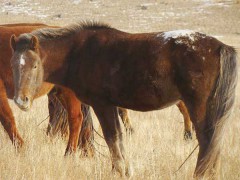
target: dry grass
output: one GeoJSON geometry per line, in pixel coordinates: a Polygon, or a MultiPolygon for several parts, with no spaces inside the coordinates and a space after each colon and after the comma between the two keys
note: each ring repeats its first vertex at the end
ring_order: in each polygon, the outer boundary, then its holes
{"type": "MultiPolygon", "coordinates": [[[[240,33],[239,28],[240,6],[239,1],[203,1],[199,0],[191,1],[186,0],[179,1],[175,0],[167,1],[129,1],[125,0],[117,2],[113,2],[109,0],[103,1],[94,0],[92,1],[83,0],[78,4],[72,4],[74,0],[64,1],[59,0],[50,2],[46,0],[33,1],[27,0],[28,4],[25,7],[31,6],[32,10],[36,14],[30,16],[23,12],[17,15],[8,9],[8,13],[0,11],[0,18],[2,23],[25,22],[44,22],[50,24],[62,25],[85,19],[93,19],[107,22],[118,28],[132,32],[141,32],[180,29],[184,28],[197,30],[220,36],[220,40],[235,47],[240,48],[240,33]],[[47,18],[42,18],[35,16],[38,14],[42,15],[47,14],[47,18]],[[224,2],[228,6],[222,6],[215,3],[221,3],[224,2]]],[[[43,97],[34,103],[33,109],[27,113],[21,112],[11,101],[11,105],[14,110],[18,128],[25,141],[25,146],[20,152],[16,152],[2,127],[0,127],[0,179],[116,179],[111,173],[111,165],[107,148],[95,145],[99,152],[107,156],[107,157],[98,154],[94,159],[83,159],[79,157],[80,153],[70,157],[63,157],[64,151],[67,143],[60,138],[50,140],[45,133],[47,122],[37,126],[48,115],[47,106],[47,98],[43,97]]],[[[196,145],[198,141],[185,142],[183,139],[183,119],[176,107],[171,107],[160,111],[144,113],[131,111],[130,114],[135,130],[135,135],[125,137],[126,150],[130,160],[134,168],[134,174],[133,179],[191,179],[195,167],[197,150],[178,173],[174,174],[177,169],[196,145]]],[[[240,179],[240,173],[239,169],[240,161],[240,151],[239,147],[240,137],[240,125],[239,121],[240,111],[240,88],[238,85],[237,92],[237,98],[231,118],[232,122],[226,136],[225,145],[223,148],[223,158],[221,172],[222,179],[240,179]]],[[[10,6],[14,6],[25,1],[21,0],[12,0],[10,6]]],[[[96,135],[96,141],[101,144],[106,144],[103,140],[96,135]]],[[[95,129],[98,129],[99,125],[95,117],[94,122],[95,129]]],[[[1,8],[8,1],[0,1],[1,8]]]]}

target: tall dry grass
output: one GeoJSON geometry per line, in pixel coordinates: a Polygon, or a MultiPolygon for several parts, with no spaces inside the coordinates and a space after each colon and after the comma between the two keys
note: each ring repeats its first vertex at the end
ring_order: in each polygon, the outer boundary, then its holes
{"type": "MultiPolygon", "coordinates": [[[[47,122],[38,125],[47,115],[47,109],[42,109],[43,105],[47,102],[47,97],[39,99],[35,104],[31,112],[23,113],[11,102],[11,105],[15,111],[15,115],[18,127],[25,141],[25,146],[20,152],[16,152],[2,128],[0,128],[0,179],[116,179],[111,173],[111,163],[107,148],[94,144],[97,149],[96,157],[91,159],[85,158],[80,158],[80,152],[68,157],[63,156],[66,145],[66,142],[59,137],[52,140],[47,137],[45,133],[47,122]]],[[[197,141],[194,136],[194,140],[187,142],[183,140],[183,120],[181,115],[176,107],[171,107],[161,111],[143,113],[131,111],[130,115],[136,132],[131,136],[126,135],[124,139],[126,146],[126,150],[130,161],[134,169],[134,174],[133,179],[191,179],[196,164],[197,150],[184,165],[179,172],[174,173],[196,145],[197,141]]],[[[240,151],[239,147],[240,137],[240,124],[238,121],[240,100],[239,102],[239,95],[231,118],[232,123],[226,135],[225,142],[223,149],[223,161],[221,171],[221,175],[222,179],[239,179],[240,175],[239,169],[240,161],[240,151]]],[[[96,140],[99,144],[106,145],[103,139],[96,135],[96,140]]],[[[96,117],[94,117],[94,127],[100,131],[96,117]]]]}

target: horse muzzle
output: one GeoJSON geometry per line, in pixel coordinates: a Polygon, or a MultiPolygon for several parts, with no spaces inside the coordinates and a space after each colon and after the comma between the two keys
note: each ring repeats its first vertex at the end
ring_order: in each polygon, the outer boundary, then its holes
{"type": "Polygon", "coordinates": [[[20,109],[24,111],[28,111],[30,109],[31,105],[31,101],[29,97],[27,96],[16,96],[18,97],[14,96],[14,101],[20,109]]]}

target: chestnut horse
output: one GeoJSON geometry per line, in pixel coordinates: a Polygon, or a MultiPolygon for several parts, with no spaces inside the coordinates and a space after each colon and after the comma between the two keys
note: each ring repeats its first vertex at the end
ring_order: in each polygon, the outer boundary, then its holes
{"type": "MultiPolygon", "coordinates": [[[[15,33],[20,34],[25,32],[29,32],[36,29],[40,28],[47,27],[47,25],[41,24],[29,24],[24,23],[20,24],[10,24],[0,25],[0,65],[1,69],[0,74],[0,119],[1,123],[8,134],[10,138],[13,143],[17,148],[23,146],[23,140],[19,134],[16,127],[13,114],[9,105],[7,98],[12,99],[14,94],[14,88],[12,76],[12,72],[10,64],[10,60],[12,51],[9,45],[9,40],[12,34],[15,33]]],[[[70,133],[69,140],[66,152],[75,151],[78,143],[81,142],[83,143],[78,145],[85,151],[89,145],[92,141],[93,132],[91,128],[92,121],[85,117],[84,117],[82,121],[82,113],[80,107],[81,103],[76,97],[74,93],[69,89],[58,86],[57,85],[54,89],[59,89],[59,94],[58,92],[54,97],[63,103],[57,105],[49,101],[49,108],[50,120],[51,122],[56,115],[62,108],[62,104],[67,111],[67,115],[65,121],[68,121],[70,128],[70,133]],[[85,128],[82,124],[87,125],[85,128]],[[81,133],[79,134],[80,129],[81,129],[81,133]]],[[[37,97],[44,95],[48,93],[48,99],[53,99],[53,84],[44,83],[40,90],[36,96],[37,97]]],[[[89,151],[93,151],[90,148],[89,151]]]]}
{"type": "MultiPolygon", "coordinates": [[[[48,27],[47,25],[34,23],[35,24],[25,23],[19,24],[8,24],[0,25],[0,35],[2,36],[1,40],[0,49],[0,53],[3,52],[5,53],[0,56],[0,63],[2,62],[2,69],[5,69],[10,67],[9,61],[11,52],[8,44],[10,37],[13,33],[17,34],[26,33],[38,28],[48,27]]],[[[15,141],[21,146],[23,141],[19,134],[18,134],[13,116],[9,106],[6,100],[6,97],[1,97],[2,102],[6,102],[4,106],[5,110],[0,111],[0,114],[2,111],[2,118],[1,122],[12,140],[14,136],[15,141]],[[6,129],[6,124],[5,120],[9,119],[9,127],[10,128],[6,129]]],[[[192,128],[190,118],[186,108],[184,104],[182,102],[178,103],[178,107],[184,118],[184,140],[192,139],[192,128]]],[[[50,128],[53,134],[60,130],[65,134],[68,127],[68,120],[66,115],[62,122],[64,122],[67,126],[58,126],[62,128],[57,130],[55,125],[59,124],[58,119],[51,117],[56,117],[56,114],[52,114],[51,111],[55,112],[55,113],[59,111],[59,108],[53,109],[51,107],[50,114],[50,121],[48,129],[48,133],[50,132],[50,128]],[[54,122],[54,125],[51,123],[54,122]]],[[[12,99],[13,95],[13,85],[11,76],[11,72],[6,73],[1,74],[0,85],[2,80],[8,90],[7,89],[8,98],[12,99]]],[[[59,97],[57,98],[62,100],[60,101],[67,101],[62,98],[63,94],[67,95],[66,99],[68,99],[69,104],[63,103],[65,107],[76,106],[73,104],[69,105],[75,101],[77,102],[76,98],[74,97],[73,93],[68,90],[63,91],[63,89],[59,89],[60,87],[57,88],[60,90],[56,93],[59,97]],[[73,99],[69,101],[72,97],[73,99]],[[59,93],[62,92],[62,94],[59,93]]],[[[125,127],[127,132],[133,132],[133,128],[129,119],[127,110],[119,107],[119,114],[125,127]]],[[[45,83],[43,87],[43,90],[38,96],[44,95],[50,91],[53,87],[53,85],[45,83]]],[[[76,139],[75,135],[70,135],[71,144],[75,144],[73,139],[76,139]]],[[[0,92],[6,91],[5,86],[0,86],[0,92]]],[[[76,127],[81,125],[74,124],[74,120],[78,118],[74,118],[71,126],[76,127]]],[[[84,133],[81,136],[87,139],[84,135],[85,130],[80,132],[84,133]]],[[[75,114],[79,113],[80,109],[76,110],[75,114]]],[[[69,108],[68,114],[72,113],[69,108]]],[[[80,145],[85,147],[85,144],[80,145]]],[[[49,94],[51,100],[51,94],[49,94]]],[[[70,142],[68,146],[70,148],[70,142]]],[[[87,141],[82,141],[83,142],[89,142],[87,141]]],[[[73,149],[76,150],[76,147],[73,149]]],[[[83,129],[87,129],[86,127],[83,129]]],[[[51,101],[48,102],[51,103],[51,101]]]]}
{"type": "Polygon", "coordinates": [[[81,23],[57,29],[47,28],[20,35],[18,39],[14,34],[11,38],[11,46],[13,50],[13,55],[11,61],[15,87],[15,101],[22,110],[29,109],[36,94],[44,81],[65,86],[72,89],[83,102],[92,106],[100,122],[104,136],[109,148],[112,160],[112,167],[122,175],[127,175],[131,174],[124,148],[117,110],[117,106],[140,111],[148,111],[161,109],[176,103],[181,100],[185,103],[196,131],[196,135],[199,143],[199,151],[195,174],[196,178],[207,177],[213,177],[218,174],[219,162],[225,127],[228,122],[228,116],[234,102],[237,75],[236,54],[234,48],[224,44],[213,37],[200,33],[188,30],[137,34],[132,34],[120,31],[107,25],[94,23],[81,23]]]}
{"type": "MultiPolygon", "coordinates": [[[[61,126],[60,128],[67,130],[70,129],[69,142],[65,153],[77,150],[76,149],[77,145],[85,152],[90,152],[85,154],[93,155],[93,141],[92,120],[89,115],[84,117],[82,122],[82,115],[81,108],[86,111],[90,108],[86,105],[81,106],[81,102],[77,99],[72,91],[65,88],[59,86],[55,87],[52,84],[46,83],[42,87],[41,91],[35,96],[39,97],[48,93],[48,98],[54,100],[54,102],[49,100],[50,126],[52,121],[53,122],[59,121],[58,117],[59,111],[64,111],[64,109],[60,106],[64,106],[67,111],[61,120],[68,126],[61,126]],[[60,102],[57,107],[55,102],[60,102]],[[80,129],[80,133],[78,132],[80,129]]],[[[11,49],[9,45],[9,40],[12,34],[15,33],[19,34],[32,31],[39,28],[48,27],[47,25],[34,23],[32,24],[24,23],[19,24],[10,24],[0,25],[0,59],[1,67],[2,71],[0,71],[0,99],[1,103],[0,118],[1,123],[8,134],[10,138],[16,147],[22,147],[23,141],[17,130],[13,115],[8,102],[7,98],[12,99],[14,94],[12,76],[10,65],[11,49]]],[[[132,131],[132,127],[126,109],[120,108],[119,113],[127,130],[132,131]]],[[[49,132],[50,128],[48,127],[49,132]]]]}

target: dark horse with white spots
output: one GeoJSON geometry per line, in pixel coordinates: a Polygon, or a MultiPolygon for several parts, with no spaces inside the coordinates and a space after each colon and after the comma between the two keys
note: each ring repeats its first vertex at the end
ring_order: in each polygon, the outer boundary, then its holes
{"type": "Polygon", "coordinates": [[[80,100],[92,106],[99,120],[112,157],[113,167],[122,175],[130,173],[122,139],[122,134],[117,113],[117,106],[140,111],[148,111],[162,109],[181,100],[185,103],[195,128],[199,146],[199,153],[195,173],[195,177],[211,177],[217,173],[224,130],[230,110],[233,106],[237,74],[236,53],[232,47],[226,45],[214,38],[201,33],[190,31],[177,31],[153,33],[133,34],[123,32],[105,25],[93,23],[81,24],[55,29],[48,28],[21,35],[17,38],[12,35],[11,42],[13,53],[11,61],[14,75],[16,103],[23,109],[30,106],[35,94],[44,81],[62,85],[72,89],[80,100]]]}

